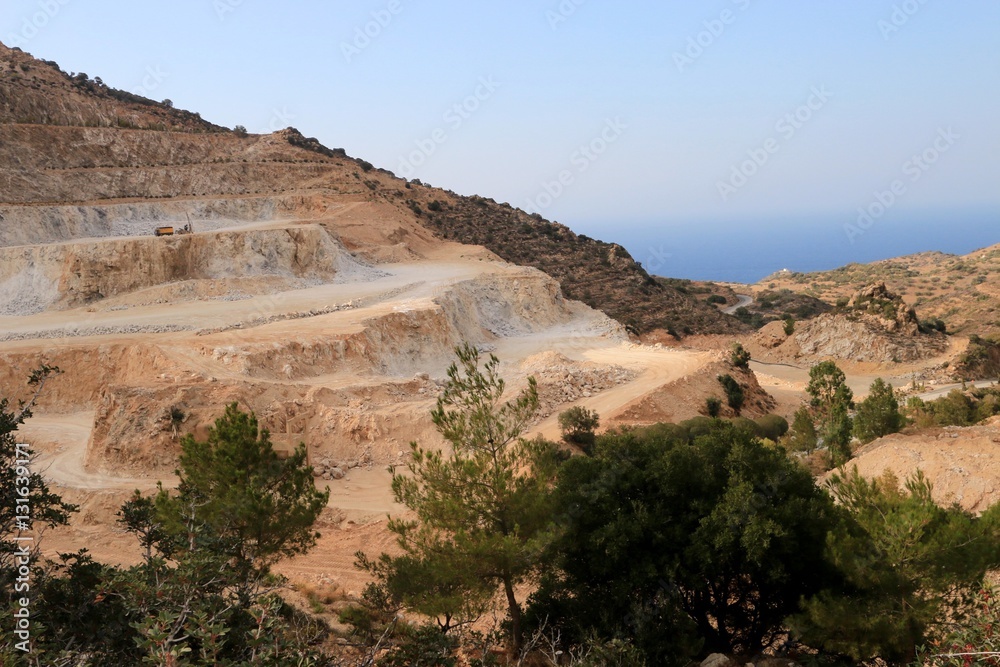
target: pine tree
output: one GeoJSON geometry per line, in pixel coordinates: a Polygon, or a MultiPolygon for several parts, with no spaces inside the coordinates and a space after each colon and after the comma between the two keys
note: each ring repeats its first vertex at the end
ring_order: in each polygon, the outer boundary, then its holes
{"type": "Polygon", "coordinates": [[[898,432],[905,422],[899,410],[899,405],[893,387],[878,377],[871,386],[869,396],[858,405],[854,421],[854,435],[864,444],[889,434],[898,432]]]}
{"type": "Polygon", "coordinates": [[[458,362],[450,367],[448,383],[431,416],[437,428],[451,446],[452,452],[430,451],[413,442],[409,474],[393,474],[394,498],[416,513],[416,521],[396,518],[389,523],[406,555],[399,557],[382,556],[374,562],[359,553],[359,565],[374,573],[389,591],[399,593],[402,603],[417,611],[447,618],[446,622],[472,607],[481,606],[502,590],[510,620],[511,648],[516,655],[522,646],[522,612],[515,589],[538,569],[542,550],[549,540],[552,528],[549,486],[556,472],[557,450],[548,442],[520,438],[539,408],[535,379],[514,399],[504,401],[505,384],[499,373],[499,361],[492,354],[481,369],[479,351],[467,344],[457,349],[458,362]]]}
{"type": "Polygon", "coordinates": [[[846,377],[842,370],[832,361],[824,361],[810,369],[810,380],[807,386],[807,392],[812,396],[811,405],[816,416],[823,445],[827,447],[830,457],[830,464],[835,467],[842,465],[851,458],[852,454],[850,446],[853,428],[852,422],[849,412],[853,407],[853,393],[846,383],[846,377]]]}
{"type": "Polygon", "coordinates": [[[830,484],[837,501],[849,516],[827,538],[827,558],[841,571],[845,582],[805,601],[805,611],[793,619],[791,625],[807,643],[863,661],[879,658],[891,664],[909,664],[930,628],[959,621],[968,596],[979,591],[986,571],[1000,563],[1000,541],[996,520],[1000,506],[995,506],[979,519],[955,506],[943,509],[933,501],[931,483],[919,472],[901,487],[892,474],[870,481],[861,477],[856,468],[850,473],[833,475],[830,484]]]}
{"type": "Polygon", "coordinates": [[[813,420],[807,407],[802,407],[795,413],[789,435],[784,438],[784,444],[789,450],[809,454],[815,450],[818,443],[818,437],[813,420]]]}

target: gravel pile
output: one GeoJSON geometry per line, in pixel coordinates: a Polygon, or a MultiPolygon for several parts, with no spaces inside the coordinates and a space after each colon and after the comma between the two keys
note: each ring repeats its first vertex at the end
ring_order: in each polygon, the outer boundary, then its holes
{"type": "Polygon", "coordinates": [[[540,404],[539,416],[543,418],[552,414],[562,405],[584,399],[635,379],[637,373],[620,366],[610,366],[590,367],[571,364],[554,365],[542,370],[530,373],[537,379],[540,404]]]}
{"type": "Polygon", "coordinates": [[[123,326],[102,326],[86,328],[64,328],[38,331],[11,333],[0,335],[0,342],[12,341],[38,339],[50,339],[97,336],[168,333],[194,330],[194,327],[183,325],[125,325],[123,326]]]}

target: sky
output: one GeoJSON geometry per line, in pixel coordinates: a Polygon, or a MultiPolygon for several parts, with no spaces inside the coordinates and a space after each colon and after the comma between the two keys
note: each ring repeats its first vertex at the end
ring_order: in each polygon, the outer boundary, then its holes
{"type": "Polygon", "coordinates": [[[112,85],[199,112],[213,122],[264,133],[290,126],[388,170],[463,194],[480,194],[545,216],[591,236],[621,243],[649,269],[667,276],[749,281],[778,269],[813,270],[933,248],[958,253],[1000,241],[1000,38],[1000,4],[994,0],[784,0],[627,1],[563,0],[488,2],[381,0],[348,2],[236,0],[5,0],[0,19],[0,41],[112,85]]]}

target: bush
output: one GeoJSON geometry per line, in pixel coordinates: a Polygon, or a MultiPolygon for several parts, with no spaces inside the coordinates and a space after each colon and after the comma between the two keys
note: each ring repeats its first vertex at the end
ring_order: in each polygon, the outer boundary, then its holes
{"type": "Polygon", "coordinates": [[[789,426],[788,421],[779,415],[770,414],[760,418],[755,421],[761,436],[776,442],[789,431],[789,426]]]}
{"type": "Polygon", "coordinates": [[[800,598],[834,583],[821,555],[836,512],[829,495],[817,487],[808,473],[779,450],[766,448],[753,435],[716,420],[709,431],[690,445],[686,440],[652,438],[645,432],[617,432],[599,436],[594,457],[576,457],[563,464],[556,487],[557,523],[564,528],[555,545],[553,560],[562,568],[561,576],[544,581],[532,600],[533,618],[550,618],[571,645],[592,636],[600,640],[628,637],[650,665],[677,665],[707,651],[755,653],[784,631],[784,617],[798,609],[800,598]]]}
{"type": "Polygon", "coordinates": [[[971,609],[964,621],[942,632],[937,632],[930,643],[919,650],[914,667],[967,667],[983,665],[997,665],[996,655],[1000,650],[1000,633],[996,632],[1000,625],[1000,591],[987,587],[979,591],[971,605],[971,609]],[[980,652],[984,655],[972,655],[980,652]]]}
{"type": "Polygon", "coordinates": [[[765,437],[764,436],[756,421],[745,417],[734,417],[734,418],[727,420],[733,427],[742,432],[749,434],[754,437],[759,438],[765,437]]]}
{"type": "Polygon", "coordinates": [[[246,138],[248,135],[248,131],[246,127],[242,125],[236,125],[233,131],[236,136],[242,138],[246,138]]]}
{"type": "Polygon", "coordinates": [[[405,629],[398,644],[377,662],[378,667],[453,667],[458,664],[455,655],[459,643],[453,636],[443,633],[437,626],[425,625],[414,629],[405,629]]]}
{"type": "Polygon", "coordinates": [[[749,363],[751,360],[751,354],[739,343],[735,343],[731,349],[730,358],[731,364],[735,367],[745,369],[749,367],[749,363]]]}
{"type": "Polygon", "coordinates": [[[708,433],[715,427],[717,420],[708,417],[701,416],[682,421],[678,425],[686,433],[688,441],[692,441],[708,433]]]}
{"type": "MultiPolygon", "coordinates": [[[[693,420],[679,424],[669,423],[660,423],[640,428],[634,429],[634,433],[639,437],[646,439],[654,439],[664,441],[691,442],[691,434],[692,422],[705,423],[704,432],[707,433],[710,425],[714,423],[714,420],[704,417],[698,417],[693,420]]],[[[701,428],[698,429],[701,433],[701,428]]]]}
{"type": "Polygon", "coordinates": [[[744,393],[740,384],[730,375],[726,374],[718,376],[718,380],[722,386],[726,393],[728,403],[729,407],[733,409],[736,414],[739,415],[744,401],[744,393]]]}
{"type": "Polygon", "coordinates": [[[595,441],[595,431],[599,426],[600,420],[597,412],[581,406],[574,406],[558,414],[558,421],[562,434],[562,438],[565,442],[577,445],[589,452],[595,441]]]}
{"type": "Polygon", "coordinates": [[[795,413],[792,426],[787,436],[781,443],[790,451],[810,454],[816,449],[818,442],[818,436],[814,422],[807,408],[803,406],[795,413]]]}
{"type": "Polygon", "coordinates": [[[795,320],[789,316],[784,319],[783,329],[786,336],[790,336],[794,334],[795,328],[795,320]]]}
{"type": "Polygon", "coordinates": [[[871,386],[869,396],[858,405],[857,411],[854,422],[854,434],[864,445],[876,439],[899,431],[906,422],[899,411],[899,406],[893,387],[878,377],[871,386]]]}
{"type": "Polygon", "coordinates": [[[714,397],[708,397],[706,400],[706,411],[708,416],[714,418],[718,417],[720,413],[722,405],[721,399],[714,397]]]}
{"type": "Polygon", "coordinates": [[[968,593],[980,590],[985,573],[997,565],[1000,546],[995,523],[1000,506],[995,505],[979,518],[955,505],[945,509],[933,501],[930,483],[919,471],[903,485],[890,472],[876,480],[865,480],[855,468],[851,473],[833,475],[829,483],[840,507],[848,514],[847,520],[827,537],[827,557],[845,576],[844,586],[824,591],[804,603],[805,612],[790,623],[808,645],[848,655],[856,661],[910,664],[918,646],[924,645],[930,630],[949,627],[960,617],[968,593]]]}
{"type": "Polygon", "coordinates": [[[723,296],[714,294],[706,298],[707,303],[712,304],[726,304],[727,300],[723,296]]]}
{"type": "Polygon", "coordinates": [[[958,389],[954,389],[947,396],[927,404],[933,414],[935,423],[941,426],[968,426],[974,423],[975,417],[975,406],[973,400],[958,389]]]}

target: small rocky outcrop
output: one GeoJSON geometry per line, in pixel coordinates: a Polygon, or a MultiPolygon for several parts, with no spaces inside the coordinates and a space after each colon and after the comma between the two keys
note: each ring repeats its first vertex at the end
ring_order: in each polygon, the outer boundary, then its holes
{"type": "Polygon", "coordinates": [[[755,358],[772,362],[817,361],[827,359],[850,362],[873,363],[897,363],[917,361],[939,355],[947,349],[947,338],[943,333],[935,331],[928,332],[921,329],[917,315],[899,296],[888,290],[884,283],[876,283],[868,286],[856,293],[844,307],[835,312],[822,315],[806,322],[797,323],[791,335],[785,332],[782,324],[777,322],[766,325],[754,336],[749,347],[755,358]]]}
{"type": "Polygon", "coordinates": [[[914,336],[920,333],[919,321],[914,310],[905,304],[900,296],[889,291],[884,283],[876,283],[863,288],[852,297],[847,306],[847,317],[866,323],[890,333],[899,333],[914,336]]]}

